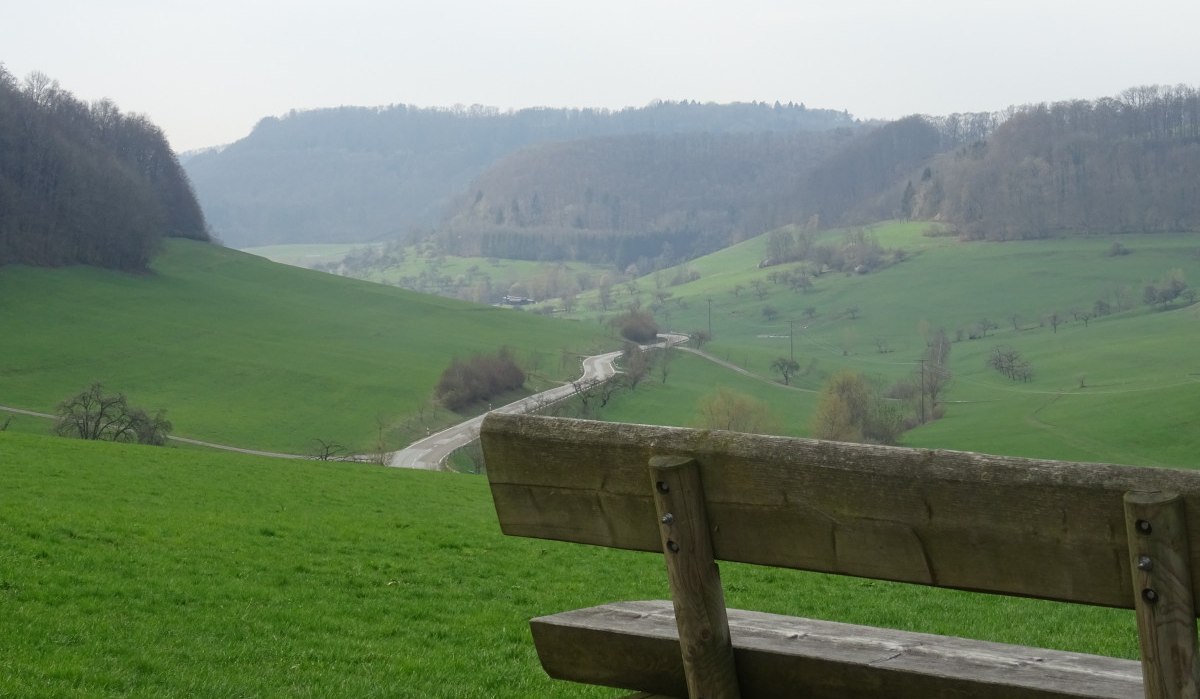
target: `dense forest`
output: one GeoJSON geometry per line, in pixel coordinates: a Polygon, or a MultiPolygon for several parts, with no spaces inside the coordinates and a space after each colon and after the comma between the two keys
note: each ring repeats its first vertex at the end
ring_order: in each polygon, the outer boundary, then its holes
{"type": "Polygon", "coordinates": [[[933,160],[927,170],[898,186],[909,192],[913,217],[940,218],[956,224],[965,237],[1001,240],[1044,237],[1067,232],[1150,232],[1200,230],[1200,93],[1195,88],[1150,86],[1128,89],[1115,98],[1030,105],[1015,109],[989,139],[960,147],[933,160]]]}
{"type": "Polygon", "coordinates": [[[0,265],[14,263],[44,266],[85,264],[131,271],[145,270],[162,236],[210,240],[206,222],[186,176],[160,129],[141,116],[124,114],[109,100],[86,104],[41,73],[34,73],[21,83],[0,65],[0,265]]]}
{"type": "Polygon", "coordinates": [[[449,253],[528,259],[573,260],[614,264],[620,269],[641,259],[665,266],[723,247],[767,230],[795,222],[811,229],[903,216],[895,185],[942,152],[987,138],[998,121],[992,114],[958,114],[937,119],[915,116],[888,123],[822,131],[649,135],[614,137],[528,147],[500,160],[472,183],[450,209],[435,239],[449,253]]]}
{"type": "Polygon", "coordinates": [[[663,103],[627,110],[534,109],[503,113],[488,108],[423,109],[405,106],[317,110],[262,120],[249,137],[221,150],[198,154],[186,161],[210,221],[231,245],[377,240],[409,234],[436,240],[444,252],[533,259],[577,259],[624,266],[638,260],[678,261],[791,222],[811,229],[860,224],[891,217],[945,221],[963,237],[997,239],[1042,237],[1067,232],[1125,232],[1199,229],[1200,221],[1200,97],[1194,88],[1149,86],[1129,89],[1115,97],[1013,107],[1003,112],[910,117],[889,123],[859,123],[843,112],[809,109],[805,105],[663,103]]]}
{"type": "Polygon", "coordinates": [[[289,242],[364,242],[433,228],[442,220],[447,208],[478,176],[499,159],[526,146],[626,135],[789,133],[850,127],[856,122],[845,112],[807,108],[804,104],[702,104],[694,102],[660,102],[641,108],[617,110],[539,108],[508,112],[482,107],[438,109],[399,105],[377,108],[349,107],[298,112],[262,120],[247,137],[231,145],[183,158],[212,228],[227,244],[239,247],[289,242]]]}
{"type": "Polygon", "coordinates": [[[1128,89],[1118,97],[1021,106],[999,113],[958,114],[941,117],[914,116],[888,123],[816,133],[604,139],[524,149],[500,161],[472,183],[443,224],[440,239],[448,251],[539,259],[577,259],[623,265],[631,259],[649,258],[671,263],[786,223],[802,224],[809,229],[861,224],[891,218],[940,220],[963,237],[999,240],[1036,238],[1074,232],[1142,232],[1200,230],[1200,94],[1194,88],[1150,86],[1128,89]],[[677,259],[666,259],[657,249],[671,250],[677,259]]]}
{"type": "Polygon", "coordinates": [[[570,259],[612,264],[623,268],[641,258],[657,258],[666,250],[665,263],[693,257],[801,218],[810,207],[804,187],[814,166],[851,140],[851,129],[818,132],[696,133],[612,137],[532,146],[506,157],[477,179],[451,210],[437,237],[443,249],[456,254],[531,259],[570,259]]]}

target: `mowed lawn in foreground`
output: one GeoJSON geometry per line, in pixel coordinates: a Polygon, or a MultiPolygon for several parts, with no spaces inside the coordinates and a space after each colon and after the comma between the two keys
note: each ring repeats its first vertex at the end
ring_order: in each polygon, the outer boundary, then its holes
{"type": "MultiPolygon", "coordinates": [[[[528,617],[619,599],[666,598],[664,563],[655,555],[505,537],[498,532],[485,478],[404,471],[353,464],[285,461],[175,449],[92,443],[7,432],[0,439],[0,697],[461,697],[620,696],[620,692],[551,682],[537,664],[527,626],[528,617]]],[[[1117,655],[1136,658],[1136,633],[1131,612],[939,591],[902,585],[729,564],[721,568],[730,606],[1117,655]]]]}

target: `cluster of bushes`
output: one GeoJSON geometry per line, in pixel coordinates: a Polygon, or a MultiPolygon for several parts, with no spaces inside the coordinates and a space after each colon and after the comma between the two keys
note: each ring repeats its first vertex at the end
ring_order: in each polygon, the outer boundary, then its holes
{"type": "Polygon", "coordinates": [[[613,326],[618,329],[622,337],[632,342],[639,343],[649,343],[656,340],[659,328],[652,313],[646,310],[634,309],[614,318],[611,322],[613,326]]]}
{"type": "Polygon", "coordinates": [[[456,358],[442,374],[435,388],[435,397],[449,410],[459,410],[475,402],[489,399],[504,392],[519,388],[524,385],[526,378],[525,372],[519,366],[508,348],[502,348],[493,354],[478,354],[464,360],[456,358]]]}
{"type": "Polygon", "coordinates": [[[1189,287],[1181,270],[1177,269],[1169,271],[1157,284],[1148,284],[1144,287],[1143,298],[1146,305],[1166,305],[1182,300],[1188,304],[1195,303],[1197,296],[1196,292],[1189,287]]]}
{"type": "Polygon", "coordinates": [[[817,409],[812,418],[811,429],[815,438],[847,442],[889,444],[894,444],[903,428],[903,418],[900,407],[885,400],[861,373],[844,370],[832,376],[822,390],[817,409]]]}
{"type": "Polygon", "coordinates": [[[1030,382],[1033,377],[1033,370],[1031,364],[1015,349],[997,346],[993,349],[988,361],[988,366],[1014,381],[1030,382]]]}
{"type": "Polygon", "coordinates": [[[836,243],[816,243],[814,233],[807,231],[792,231],[788,229],[778,229],[769,235],[765,260],[760,263],[761,268],[793,262],[808,262],[814,274],[819,275],[828,271],[866,273],[903,260],[907,254],[901,250],[887,250],[871,235],[862,229],[854,229],[836,243]]]}

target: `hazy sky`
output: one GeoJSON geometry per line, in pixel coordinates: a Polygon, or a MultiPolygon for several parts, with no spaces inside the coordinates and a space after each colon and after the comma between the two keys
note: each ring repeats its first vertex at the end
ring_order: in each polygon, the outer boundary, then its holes
{"type": "Polygon", "coordinates": [[[245,136],[261,117],[304,108],[402,103],[430,106],[482,104],[504,108],[532,106],[641,106],[655,99],[802,101],[811,107],[845,109],[862,118],[993,110],[1028,102],[1107,96],[1138,84],[1200,84],[1200,3],[1196,0],[1003,0],[722,0],[396,0],[261,1],[257,0],[4,0],[0,20],[0,62],[19,77],[40,69],[82,99],[111,98],[124,110],[144,113],[164,129],[177,151],[226,143],[245,136]]]}

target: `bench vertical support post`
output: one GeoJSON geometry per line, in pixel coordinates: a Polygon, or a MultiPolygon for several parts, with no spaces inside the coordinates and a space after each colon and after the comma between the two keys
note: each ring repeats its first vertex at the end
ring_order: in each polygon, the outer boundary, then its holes
{"type": "Polygon", "coordinates": [[[1200,690],[1195,602],[1193,596],[1184,500],[1176,494],[1159,492],[1129,492],[1124,495],[1124,507],[1146,699],[1162,699],[1197,698],[1200,690]]]}
{"type": "Polygon", "coordinates": [[[674,457],[653,457],[649,463],[650,482],[655,502],[689,695],[694,699],[735,699],[740,697],[724,598],[718,568],[714,558],[699,465],[694,459],[674,457]]]}

